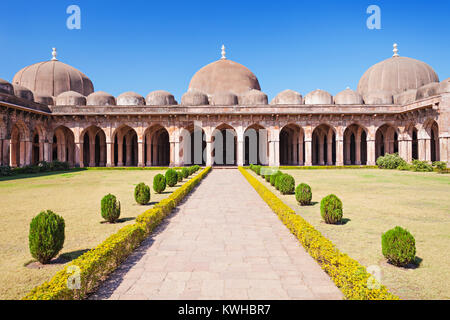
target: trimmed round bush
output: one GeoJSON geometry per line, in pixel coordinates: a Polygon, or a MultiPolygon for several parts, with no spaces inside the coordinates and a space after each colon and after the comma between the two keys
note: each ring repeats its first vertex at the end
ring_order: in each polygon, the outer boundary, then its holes
{"type": "Polygon", "coordinates": [[[183,180],[183,175],[181,171],[177,171],[177,178],[178,182],[182,182],[183,180]]]}
{"type": "Polygon", "coordinates": [[[393,154],[385,154],[384,156],[380,156],[376,161],[377,166],[382,169],[396,169],[400,166],[404,166],[407,162],[396,153],[393,154]]]}
{"type": "Polygon", "coordinates": [[[335,194],[330,194],[322,199],[320,208],[322,217],[327,224],[337,224],[341,222],[343,215],[343,207],[342,202],[335,194]]]}
{"type": "Polygon", "coordinates": [[[258,176],[259,175],[261,174],[261,166],[260,165],[256,165],[254,166],[255,172],[258,176]]]}
{"type": "Polygon", "coordinates": [[[281,179],[284,174],[285,173],[282,173],[278,175],[277,176],[275,179],[275,187],[278,191],[280,188],[280,183],[281,179]]]}
{"type": "Polygon", "coordinates": [[[114,195],[110,194],[104,196],[101,201],[101,214],[103,218],[107,221],[111,223],[115,223],[120,216],[121,208],[120,201],[118,201],[114,195]]]}
{"type": "Polygon", "coordinates": [[[311,188],[308,184],[302,183],[297,186],[295,193],[296,199],[299,204],[303,206],[311,204],[312,194],[311,188]]]}
{"type": "Polygon", "coordinates": [[[165,176],[166,182],[169,187],[173,187],[177,184],[178,180],[177,172],[173,169],[168,169],[165,174],[165,176]]]}
{"type": "Polygon", "coordinates": [[[191,175],[195,173],[196,171],[194,166],[190,166],[192,167],[189,167],[189,175],[191,175]]]}
{"type": "Polygon", "coordinates": [[[398,226],[395,227],[395,228],[388,231],[382,235],[382,253],[387,260],[394,265],[399,266],[405,266],[415,261],[416,249],[415,244],[415,240],[411,233],[407,230],[398,226]]]}
{"type": "Polygon", "coordinates": [[[277,172],[271,175],[270,178],[270,184],[273,186],[275,186],[276,178],[283,173],[281,171],[277,171],[277,172]]]}
{"type": "Polygon", "coordinates": [[[143,205],[145,205],[149,203],[151,195],[150,191],[150,187],[148,186],[144,183],[139,183],[135,188],[134,194],[135,200],[138,204],[143,205]]]}
{"type": "Polygon", "coordinates": [[[46,264],[59,253],[63,246],[65,238],[65,223],[62,217],[49,210],[43,211],[33,218],[30,224],[29,235],[29,247],[31,255],[42,264],[46,264]]]}
{"type": "Polygon", "coordinates": [[[266,174],[265,177],[266,182],[270,182],[271,175],[266,174]]]}
{"type": "Polygon", "coordinates": [[[283,174],[279,179],[279,190],[283,195],[290,194],[294,194],[295,192],[295,180],[291,175],[287,174],[283,174]]]}
{"type": "Polygon", "coordinates": [[[158,174],[154,177],[153,182],[153,188],[156,193],[161,194],[166,188],[166,180],[163,174],[158,174]]]}
{"type": "Polygon", "coordinates": [[[183,168],[182,169],[183,178],[187,178],[189,175],[189,169],[185,167],[183,168]]]}

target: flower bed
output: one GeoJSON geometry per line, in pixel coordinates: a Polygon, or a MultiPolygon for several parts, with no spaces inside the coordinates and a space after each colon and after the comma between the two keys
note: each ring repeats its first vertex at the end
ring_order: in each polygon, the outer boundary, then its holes
{"type": "Polygon", "coordinates": [[[31,290],[23,299],[26,300],[80,300],[85,298],[89,293],[93,292],[98,285],[126,259],[155,228],[210,171],[212,167],[207,167],[196,176],[187,182],[174,192],[167,198],[161,201],[152,208],[146,211],[137,217],[136,222],[121,229],[115,234],[108,238],[94,249],[87,252],[78,258],[69,263],[64,269],[60,271],[49,281],[31,290]],[[79,289],[69,289],[68,283],[73,278],[79,276],[80,281],[80,285],[79,289]]]}
{"type": "Polygon", "coordinates": [[[323,270],[327,273],[337,286],[343,293],[346,299],[358,300],[379,300],[398,299],[398,297],[392,294],[383,285],[377,285],[373,286],[373,278],[367,271],[365,267],[355,260],[340,252],[331,241],[326,238],[318,231],[282,201],[257,179],[243,168],[241,166],[239,170],[263,199],[279,217],[280,219],[300,241],[303,246],[308,252],[319,264],[323,270]],[[370,285],[373,289],[369,288],[370,285]]]}

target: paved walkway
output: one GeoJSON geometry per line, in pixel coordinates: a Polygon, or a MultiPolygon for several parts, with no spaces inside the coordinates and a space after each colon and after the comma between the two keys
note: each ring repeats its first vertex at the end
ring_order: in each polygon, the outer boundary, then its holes
{"type": "Polygon", "coordinates": [[[314,260],[308,254],[294,237],[237,170],[213,170],[197,188],[156,231],[155,235],[147,239],[108,279],[90,299],[190,299],[342,299],[342,294],[314,260]]]}

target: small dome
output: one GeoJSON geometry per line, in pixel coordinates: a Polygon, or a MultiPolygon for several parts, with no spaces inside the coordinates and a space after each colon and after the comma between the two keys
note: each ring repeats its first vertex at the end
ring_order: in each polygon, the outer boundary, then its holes
{"type": "Polygon", "coordinates": [[[147,104],[147,105],[156,106],[162,106],[175,105],[178,103],[177,102],[172,94],[166,91],[162,90],[157,90],[159,91],[154,91],[148,94],[146,98],[147,104]]]}
{"type": "Polygon", "coordinates": [[[268,103],[268,98],[266,94],[261,91],[253,89],[249,91],[240,96],[239,95],[238,101],[240,105],[267,105],[268,103]]]}
{"type": "Polygon", "coordinates": [[[193,106],[208,105],[209,103],[208,96],[205,94],[199,91],[195,90],[189,90],[189,91],[185,93],[182,97],[181,102],[182,105],[189,106],[193,106]]]}
{"type": "Polygon", "coordinates": [[[0,93],[5,93],[7,94],[14,95],[14,88],[12,84],[5,80],[1,79],[0,80],[0,93]]]}
{"type": "Polygon", "coordinates": [[[357,91],[363,96],[373,92],[383,91],[390,92],[392,95],[400,93],[409,89],[416,89],[426,84],[434,82],[439,82],[439,78],[432,68],[427,64],[418,60],[406,57],[400,57],[397,53],[398,51],[396,45],[394,45],[394,56],[376,64],[367,70],[362,77],[359,82],[357,91]]]}
{"type": "Polygon", "coordinates": [[[440,84],[439,89],[439,93],[450,93],[450,78],[446,78],[448,79],[442,81],[440,84]]]}
{"type": "Polygon", "coordinates": [[[271,104],[281,105],[285,104],[287,105],[291,104],[294,105],[303,104],[303,98],[301,94],[295,91],[289,89],[284,91],[283,91],[276,96],[271,102],[271,104]]]}
{"type": "Polygon", "coordinates": [[[93,84],[89,78],[84,74],[71,66],[57,60],[56,57],[56,50],[53,51],[54,57],[52,60],[38,63],[26,67],[20,70],[13,78],[13,84],[17,84],[33,90],[34,94],[39,94],[45,96],[58,96],[61,92],[72,91],[78,92],[86,96],[94,92],[93,84]]]}
{"type": "Polygon", "coordinates": [[[14,84],[13,85],[14,91],[14,95],[20,98],[31,101],[34,101],[34,95],[32,91],[20,85],[14,84]]]}
{"type": "Polygon", "coordinates": [[[394,100],[394,104],[404,105],[415,102],[416,101],[417,89],[410,89],[394,96],[393,98],[394,100]]]}
{"type": "Polygon", "coordinates": [[[145,105],[145,101],[144,97],[134,92],[127,92],[123,93],[117,97],[117,105],[120,106],[130,106],[145,105]]]}
{"type": "Polygon", "coordinates": [[[72,91],[68,91],[63,93],[62,93],[56,97],[56,105],[62,105],[73,106],[75,105],[80,106],[84,106],[88,103],[86,97],[81,94],[77,92],[72,91]]]}
{"type": "Polygon", "coordinates": [[[216,106],[222,106],[237,105],[238,103],[238,99],[236,95],[230,92],[223,92],[219,93],[213,94],[210,100],[210,104],[216,106]]]}
{"type": "Polygon", "coordinates": [[[221,59],[206,66],[199,70],[193,77],[188,88],[198,90],[212,96],[213,95],[224,92],[231,92],[236,95],[240,95],[252,89],[260,90],[261,89],[257,78],[249,69],[242,65],[233,61],[225,59],[221,59]]]}
{"type": "Polygon", "coordinates": [[[393,96],[391,92],[387,91],[380,91],[376,92],[370,93],[364,96],[364,100],[365,104],[378,105],[384,105],[393,104],[393,96]]]}
{"type": "Polygon", "coordinates": [[[305,96],[305,104],[310,105],[331,104],[333,104],[333,98],[331,94],[325,91],[318,89],[309,93],[305,96]]]}
{"type": "Polygon", "coordinates": [[[91,94],[87,97],[87,105],[90,106],[101,106],[116,105],[116,101],[114,97],[108,93],[102,91],[98,91],[91,94]]]}
{"type": "Polygon", "coordinates": [[[416,100],[418,100],[433,96],[438,95],[440,86],[440,83],[436,82],[432,83],[430,83],[419,88],[417,90],[416,100]]]}
{"type": "Polygon", "coordinates": [[[347,90],[342,91],[335,96],[334,98],[334,102],[335,104],[344,105],[357,105],[362,104],[364,103],[362,98],[360,94],[354,91],[349,88],[345,89],[347,90]]]}
{"type": "Polygon", "coordinates": [[[35,102],[46,105],[54,105],[54,98],[50,96],[41,95],[39,94],[35,94],[34,97],[35,102]]]}

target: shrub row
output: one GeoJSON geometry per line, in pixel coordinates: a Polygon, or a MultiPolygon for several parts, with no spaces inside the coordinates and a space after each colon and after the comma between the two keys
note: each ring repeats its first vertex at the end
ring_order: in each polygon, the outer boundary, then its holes
{"type": "Polygon", "coordinates": [[[192,179],[176,190],[167,198],[161,201],[152,208],[137,217],[136,223],[124,227],[116,233],[108,238],[96,248],[91,250],[69,263],[64,269],[60,271],[49,281],[31,290],[23,299],[28,300],[67,300],[84,299],[90,293],[113,271],[127,258],[154,229],[182,200],[210,171],[212,167],[207,167],[192,179]],[[72,277],[72,271],[74,268],[79,271],[80,281],[80,289],[69,289],[68,284],[72,277]]]}
{"type": "Polygon", "coordinates": [[[423,161],[415,159],[411,161],[413,163],[408,163],[396,153],[392,154],[386,154],[383,156],[378,157],[376,162],[378,167],[382,169],[396,169],[405,171],[426,172],[431,172],[435,171],[440,173],[444,173],[448,172],[446,162],[436,161],[430,164],[428,161],[423,161]]]}
{"type": "Polygon", "coordinates": [[[70,170],[70,163],[57,161],[49,162],[42,161],[35,165],[29,165],[21,167],[13,168],[9,166],[0,166],[0,176],[10,176],[18,174],[31,174],[47,172],[60,171],[66,171],[70,170]]]}
{"type": "Polygon", "coordinates": [[[265,167],[258,165],[254,165],[250,164],[250,169],[258,175],[262,176],[266,181],[271,183],[271,185],[276,187],[276,189],[280,191],[283,195],[290,194],[295,194],[295,179],[291,175],[280,172],[282,171],[272,169],[269,167],[265,167]]]}
{"type": "Polygon", "coordinates": [[[290,207],[285,204],[266,187],[244,169],[240,166],[239,170],[265,201],[279,217],[282,221],[299,240],[312,257],[317,261],[322,268],[331,278],[347,299],[377,300],[392,299],[398,299],[398,297],[392,294],[382,285],[376,288],[371,289],[368,287],[369,279],[374,279],[367,271],[365,267],[355,260],[340,252],[332,242],[326,238],[303,218],[295,213],[290,207]]]}
{"type": "Polygon", "coordinates": [[[361,165],[345,165],[341,166],[280,166],[279,168],[282,170],[319,170],[326,169],[330,170],[337,169],[377,169],[378,167],[379,166],[361,165]]]}

